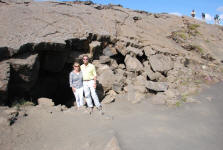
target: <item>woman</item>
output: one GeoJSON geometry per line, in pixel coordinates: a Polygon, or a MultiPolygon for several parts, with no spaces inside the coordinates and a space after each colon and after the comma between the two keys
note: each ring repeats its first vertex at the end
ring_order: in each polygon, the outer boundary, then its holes
{"type": "Polygon", "coordinates": [[[83,105],[83,77],[82,73],[80,69],[80,64],[76,62],[75,62],[73,66],[73,70],[71,72],[69,76],[70,86],[71,87],[76,99],[76,103],[78,108],[82,107],[83,105]]]}

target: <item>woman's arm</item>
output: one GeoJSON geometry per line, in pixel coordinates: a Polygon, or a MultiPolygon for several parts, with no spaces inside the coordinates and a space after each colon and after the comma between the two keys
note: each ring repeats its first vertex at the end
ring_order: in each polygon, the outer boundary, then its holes
{"type": "Polygon", "coordinates": [[[70,73],[69,78],[70,87],[71,87],[73,92],[77,91],[76,90],[76,89],[73,84],[73,77],[72,73],[70,73]]]}
{"type": "Polygon", "coordinates": [[[72,73],[70,73],[69,76],[69,82],[71,88],[72,86],[72,82],[73,84],[72,79],[72,73]]]}

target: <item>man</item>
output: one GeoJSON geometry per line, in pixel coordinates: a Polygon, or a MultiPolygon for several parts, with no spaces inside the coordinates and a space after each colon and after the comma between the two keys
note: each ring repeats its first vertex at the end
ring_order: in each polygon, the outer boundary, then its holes
{"type": "Polygon", "coordinates": [[[217,13],[214,18],[215,22],[215,24],[219,24],[220,18],[219,20],[219,15],[217,13]]]}
{"type": "Polygon", "coordinates": [[[88,107],[90,107],[90,114],[93,110],[92,98],[93,98],[95,106],[96,106],[98,110],[102,110],[102,108],[97,95],[96,92],[96,70],[94,65],[90,63],[89,62],[89,57],[86,55],[84,55],[83,58],[83,64],[81,65],[81,69],[83,76],[83,84],[84,92],[86,99],[88,107]]]}
{"type": "Polygon", "coordinates": [[[202,20],[205,21],[205,13],[202,12],[202,20]]]}
{"type": "Polygon", "coordinates": [[[193,11],[192,9],[191,16],[194,18],[196,14],[194,9],[193,11]]]}

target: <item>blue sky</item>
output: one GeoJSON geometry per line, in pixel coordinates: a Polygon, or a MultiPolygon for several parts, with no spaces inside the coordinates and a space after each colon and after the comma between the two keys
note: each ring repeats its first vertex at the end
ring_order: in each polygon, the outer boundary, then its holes
{"type": "MultiPolygon", "coordinates": [[[[154,13],[160,13],[164,12],[171,13],[175,13],[181,15],[185,15],[189,16],[192,9],[195,9],[196,13],[196,16],[198,19],[201,18],[201,14],[202,12],[206,13],[208,23],[213,23],[213,19],[216,14],[217,14],[221,15],[222,21],[223,19],[223,0],[158,0],[154,1],[150,0],[91,0],[95,3],[102,4],[110,4],[108,3],[116,4],[120,4],[124,6],[122,7],[140,10],[143,10],[154,13]]],[[[220,24],[223,24],[223,20],[220,24]]]]}

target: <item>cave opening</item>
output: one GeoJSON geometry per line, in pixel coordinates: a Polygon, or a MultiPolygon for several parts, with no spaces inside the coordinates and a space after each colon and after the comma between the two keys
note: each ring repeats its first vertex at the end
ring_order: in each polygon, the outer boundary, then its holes
{"type": "MultiPolygon", "coordinates": [[[[109,45],[110,39],[107,37],[95,37],[95,35],[89,35],[89,37],[81,39],[81,38],[70,39],[65,41],[65,44],[57,43],[46,42],[36,43],[38,44],[32,43],[22,45],[18,51],[20,50],[19,57],[15,57],[16,61],[15,65],[10,65],[10,71],[11,73],[9,82],[8,95],[8,101],[6,105],[13,106],[15,102],[19,102],[21,100],[32,101],[36,106],[38,99],[43,97],[47,98],[52,99],[55,105],[64,105],[70,107],[74,105],[75,99],[74,95],[70,87],[69,82],[69,75],[73,68],[73,63],[76,61],[82,64],[82,59],[83,55],[89,55],[91,58],[91,62],[94,60],[98,60],[101,55],[103,55],[103,49],[109,45]],[[92,48],[90,47],[93,42],[101,44],[92,48]],[[28,62],[35,62],[29,64],[28,62]]],[[[119,52],[115,56],[109,57],[116,60],[118,64],[124,63],[124,57],[119,52]]],[[[103,88],[99,85],[97,88],[99,97],[104,97],[104,93],[103,88]]]]}

